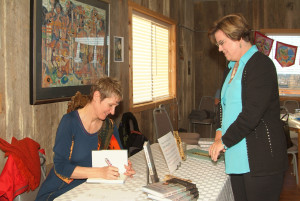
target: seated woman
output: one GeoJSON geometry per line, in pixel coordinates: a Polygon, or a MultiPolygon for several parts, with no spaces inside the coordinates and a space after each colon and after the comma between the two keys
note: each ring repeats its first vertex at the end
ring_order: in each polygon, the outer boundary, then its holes
{"type": "MultiPolygon", "coordinates": [[[[122,99],[121,86],[117,81],[109,77],[101,78],[92,86],[88,102],[84,107],[70,112],[64,115],[57,130],[55,144],[53,149],[54,153],[54,165],[39,191],[36,200],[38,201],[53,200],[60,195],[77,186],[85,182],[87,178],[117,179],[119,175],[118,168],[112,166],[100,167],[92,167],[92,158],[91,154],[92,150],[113,149],[122,149],[121,145],[118,130],[113,121],[107,117],[110,114],[114,114],[116,108],[122,99]]],[[[133,169],[130,160],[127,167],[125,164],[126,171],[125,175],[132,177],[135,172],[133,169]]]]}

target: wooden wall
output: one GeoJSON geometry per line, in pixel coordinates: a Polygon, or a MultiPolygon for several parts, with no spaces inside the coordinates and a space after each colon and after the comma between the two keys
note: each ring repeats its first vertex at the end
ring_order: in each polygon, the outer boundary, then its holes
{"type": "MultiPolygon", "coordinates": [[[[29,61],[30,5],[30,0],[0,0],[0,72],[1,70],[0,79],[0,137],[10,143],[12,138],[22,139],[26,137],[29,137],[36,141],[45,149],[47,158],[47,164],[51,163],[53,155],[52,148],[54,144],[57,127],[62,116],[67,111],[67,102],[63,102],[31,106],[29,103],[29,61]]],[[[128,57],[128,0],[107,0],[110,4],[110,27],[111,45],[114,36],[119,36],[124,37],[125,45],[124,63],[114,63],[111,56],[110,67],[111,76],[115,77],[121,80],[123,86],[124,100],[118,108],[115,116],[117,124],[122,113],[128,111],[129,105],[128,88],[129,84],[128,57]]],[[[193,0],[134,0],[133,2],[176,20],[180,23],[191,28],[193,27],[193,0]]],[[[181,92],[178,96],[179,107],[184,108],[180,110],[181,119],[180,124],[187,121],[183,116],[187,114],[191,109],[193,93],[193,79],[186,75],[187,69],[185,61],[180,61],[178,68],[178,91],[181,92]]],[[[153,142],[155,139],[154,135],[152,110],[135,113],[138,120],[141,131],[153,142]]],[[[192,61],[193,43],[193,33],[183,29],[178,29],[178,35],[180,44],[184,46],[184,51],[185,58],[192,61]]],[[[0,172],[5,164],[4,153],[0,150],[0,172]]],[[[177,113],[170,111],[173,121],[177,120],[177,113]]],[[[167,106],[168,110],[172,110],[177,102],[167,106]]],[[[111,46],[110,52],[113,56],[113,47],[111,46]]]]}
{"type": "MultiPolygon", "coordinates": [[[[300,6],[300,0],[176,0],[132,0],[136,3],[173,19],[177,21],[177,50],[178,54],[177,65],[177,101],[167,106],[175,128],[188,128],[188,114],[199,102],[202,95],[214,95],[221,82],[226,61],[224,57],[214,46],[209,43],[207,36],[207,30],[215,20],[224,15],[234,12],[239,12],[243,13],[255,30],[266,28],[300,28],[300,17],[298,13],[300,6]]],[[[10,142],[12,137],[19,139],[29,137],[37,141],[46,150],[47,164],[52,162],[52,149],[58,124],[67,107],[67,102],[53,103],[33,106],[29,104],[29,60],[30,0],[0,0],[0,72],[0,128],[0,138],[10,142]]],[[[110,4],[110,28],[111,42],[114,35],[124,37],[125,58],[123,63],[114,63],[111,56],[111,76],[120,79],[124,88],[124,100],[118,108],[115,121],[118,123],[122,113],[128,111],[129,105],[128,88],[129,84],[128,59],[128,0],[107,0],[110,4]]],[[[154,134],[152,109],[135,114],[138,120],[141,131],[153,142],[155,139],[154,134]]],[[[5,164],[4,153],[0,151],[0,172],[5,164]]],[[[109,52],[113,54],[113,46],[109,52]]]]}
{"type": "Polygon", "coordinates": [[[202,79],[195,79],[195,103],[199,103],[202,96],[205,95],[209,95],[213,96],[220,85],[223,77],[223,72],[226,66],[226,60],[223,53],[219,53],[217,47],[211,44],[207,36],[207,32],[212,25],[214,21],[225,15],[232,13],[242,13],[254,30],[267,29],[286,29],[291,28],[296,29],[300,29],[300,13],[299,15],[300,4],[300,0],[215,0],[217,1],[209,0],[195,0],[194,8],[195,34],[195,48],[194,52],[196,77],[202,79]]]}

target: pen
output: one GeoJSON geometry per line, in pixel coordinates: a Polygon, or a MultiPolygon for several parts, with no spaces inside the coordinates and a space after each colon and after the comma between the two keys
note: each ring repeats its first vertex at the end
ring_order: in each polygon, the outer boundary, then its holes
{"type": "Polygon", "coordinates": [[[108,166],[112,166],[112,165],[108,158],[105,158],[105,162],[106,162],[108,166]]]}

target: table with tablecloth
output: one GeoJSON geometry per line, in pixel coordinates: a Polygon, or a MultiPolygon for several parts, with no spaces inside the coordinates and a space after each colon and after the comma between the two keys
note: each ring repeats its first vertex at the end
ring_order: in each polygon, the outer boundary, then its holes
{"type": "MultiPolygon", "coordinates": [[[[300,173],[300,145],[299,147],[300,141],[300,113],[296,113],[294,114],[289,114],[289,117],[288,122],[290,130],[295,131],[298,135],[298,173],[300,173]]],[[[298,178],[299,182],[298,180],[298,188],[300,188],[300,179],[298,178]]]]}
{"type": "MultiPolygon", "coordinates": [[[[124,184],[96,184],[84,183],[55,199],[55,201],[77,201],[82,200],[86,201],[99,200],[134,200],[138,201],[147,200],[151,200],[146,196],[148,195],[141,190],[142,186],[146,185],[147,181],[146,161],[144,151],[141,151],[129,158],[132,163],[136,173],[133,178],[128,178],[124,184]]],[[[193,182],[197,185],[199,192],[199,196],[198,200],[205,201],[229,201],[234,200],[230,183],[230,177],[225,174],[225,166],[224,161],[222,161],[215,163],[210,160],[201,159],[188,156],[186,160],[182,162],[180,167],[174,172],[171,175],[191,180],[193,182]]],[[[161,150],[159,144],[156,143],[151,145],[151,148],[155,164],[160,180],[163,180],[164,176],[170,174],[161,150]]],[[[199,146],[193,145],[188,145],[186,149],[199,148],[199,146]]]]}

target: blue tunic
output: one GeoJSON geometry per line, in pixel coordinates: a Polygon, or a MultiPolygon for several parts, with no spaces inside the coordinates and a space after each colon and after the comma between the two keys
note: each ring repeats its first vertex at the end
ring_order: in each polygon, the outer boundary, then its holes
{"type": "MultiPolygon", "coordinates": [[[[52,168],[49,174],[39,190],[36,200],[44,201],[47,200],[52,200],[62,194],[86,181],[86,179],[75,179],[68,184],[60,178],[54,173],[56,172],[64,178],[69,179],[73,172],[76,166],[88,167],[92,167],[92,161],[91,150],[97,150],[98,144],[98,132],[91,134],[87,132],[83,125],[79,116],[78,111],[74,111],[64,115],[58,127],[57,132],[54,148],[53,147],[54,155],[54,160],[55,170],[52,168]],[[74,143],[73,150],[70,150],[73,139],[74,143]]],[[[118,131],[116,126],[114,126],[113,134],[121,147],[121,144],[118,131]]]]}
{"type": "MultiPolygon", "coordinates": [[[[234,64],[237,63],[231,61],[228,65],[229,69],[231,69],[226,78],[221,92],[222,116],[222,135],[224,135],[229,127],[236,119],[239,114],[242,110],[241,83],[243,72],[245,66],[248,61],[257,50],[256,46],[252,46],[240,59],[238,68],[233,80],[229,83],[234,64]]],[[[225,155],[225,170],[227,174],[241,174],[245,173],[250,172],[246,142],[245,137],[243,140],[231,147],[226,150],[225,155]]]]}

